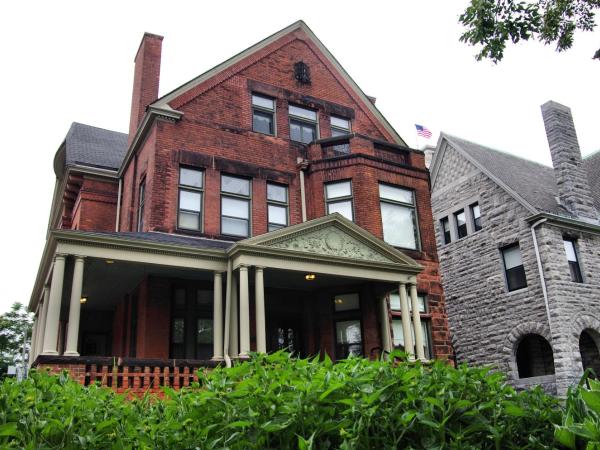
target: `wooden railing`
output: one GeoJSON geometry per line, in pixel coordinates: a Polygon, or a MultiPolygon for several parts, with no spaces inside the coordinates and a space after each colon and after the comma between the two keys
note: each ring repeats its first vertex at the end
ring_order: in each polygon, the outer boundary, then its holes
{"type": "Polygon", "coordinates": [[[73,379],[86,386],[95,384],[112,389],[117,392],[130,392],[134,393],[157,392],[164,386],[176,389],[189,386],[198,381],[198,371],[210,370],[219,364],[215,361],[207,360],[141,359],[134,358],[80,357],[48,356],[40,355],[32,366],[39,369],[48,369],[52,372],[59,372],[66,370],[73,379]]]}

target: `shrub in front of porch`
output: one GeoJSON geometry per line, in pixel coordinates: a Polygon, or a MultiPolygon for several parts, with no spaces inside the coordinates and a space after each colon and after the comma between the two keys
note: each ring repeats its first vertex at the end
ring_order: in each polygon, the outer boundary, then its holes
{"type": "Polygon", "coordinates": [[[451,367],[440,362],[427,366],[417,363],[376,361],[354,358],[335,364],[329,360],[295,359],[282,352],[267,356],[257,356],[230,369],[218,368],[207,374],[201,374],[201,382],[192,388],[175,391],[166,387],[163,399],[148,395],[141,399],[127,399],[107,389],[95,387],[86,388],[66,379],[38,373],[20,384],[8,379],[0,387],[0,446],[35,448],[162,448],[299,449],[431,448],[553,448],[553,423],[561,422],[558,402],[538,389],[519,393],[505,384],[501,375],[481,368],[451,367]]]}

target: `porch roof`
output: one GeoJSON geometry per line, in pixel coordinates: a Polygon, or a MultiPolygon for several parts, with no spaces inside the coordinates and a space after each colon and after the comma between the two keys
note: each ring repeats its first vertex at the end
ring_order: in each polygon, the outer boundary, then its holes
{"type": "Polygon", "coordinates": [[[88,232],[72,230],[54,230],[50,233],[29,305],[30,311],[35,309],[51,271],[54,254],[78,255],[92,258],[121,261],[185,269],[226,272],[229,260],[234,269],[242,265],[258,266],[291,271],[302,271],[354,278],[394,282],[414,282],[422,267],[415,261],[397,249],[379,239],[339,214],[335,213],[323,217],[251,238],[235,242],[154,232],[88,232]]]}

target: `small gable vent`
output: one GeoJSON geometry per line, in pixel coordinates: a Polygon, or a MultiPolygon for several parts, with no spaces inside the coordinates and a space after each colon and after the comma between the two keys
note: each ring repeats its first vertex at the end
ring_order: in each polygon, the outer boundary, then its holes
{"type": "Polygon", "coordinates": [[[311,84],[310,69],[308,65],[302,61],[301,61],[294,64],[294,76],[296,80],[302,84],[311,84]]]}

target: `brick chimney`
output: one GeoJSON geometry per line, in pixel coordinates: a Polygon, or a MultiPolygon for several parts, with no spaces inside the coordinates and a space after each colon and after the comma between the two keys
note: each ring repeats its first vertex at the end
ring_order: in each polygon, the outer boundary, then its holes
{"type": "Polygon", "coordinates": [[[582,164],[580,149],[570,108],[555,102],[550,101],[541,106],[545,128],[551,154],[560,202],[571,214],[584,221],[598,223],[599,214],[594,205],[585,169],[582,164]]]}
{"type": "Polygon", "coordinates": [[[129,142],[130,144],[144,115],[146,107],[158,98],[162,44],[163,37],[145,32],[134,60],[135,64],[129,134],[129,142]]]}

